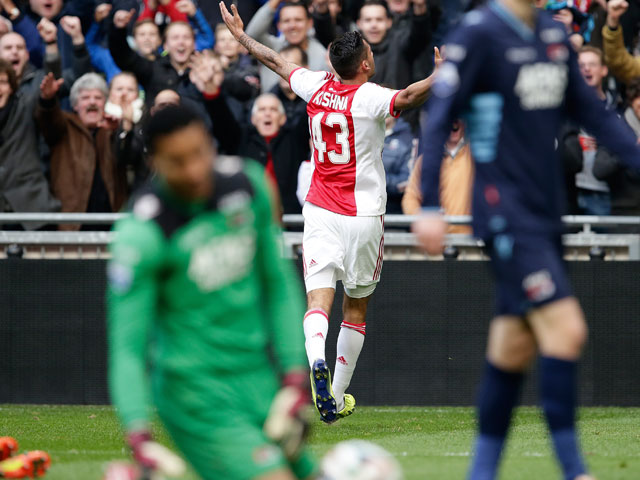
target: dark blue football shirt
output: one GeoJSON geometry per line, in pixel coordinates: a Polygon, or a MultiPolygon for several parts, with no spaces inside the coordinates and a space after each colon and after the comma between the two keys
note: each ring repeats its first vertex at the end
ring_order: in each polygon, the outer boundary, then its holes
{"type": "Polygon", "coordinates": [[[464,117],[476,167],[473,200],[474,234],[481,238],[488,238],[505,231],[529,233],[558,233],[562,228],[560,216],[564,213],[565,196],[562,165],[556,150],[556,136],[562,123],[570,117],[596,136],[598,143],[607,146],[627,165],[640,168],[640,152],[635,139],[613,112],[607,110],[581,76],[576,58],[561,24],[555,22],[547,12],[537,12],[535,29],[531,29],[497,1],[493,1],[488,6],[468,13],[446,43],[445,61],[437,74],[432,90],[433,94],[426,106],[426,115],[420,141],[420,151],[423,156],[422,179],[423,206],[438,207],[439,174],[444,145],[454,119],[464,117]]]}

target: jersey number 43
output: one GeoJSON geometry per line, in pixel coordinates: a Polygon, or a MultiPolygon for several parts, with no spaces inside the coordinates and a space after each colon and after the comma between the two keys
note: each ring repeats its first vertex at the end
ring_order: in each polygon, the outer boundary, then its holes
{"type": "Polygon", "coordinates": [[[349,127],[346,116],[342,113],[332,112],[330,113],[322,112],[317,114],[312,118],[311,125],[312,140],[317,154],[317,162],[325,162],[325,154],[331,163],[336,164],[346,164],[350,162],[349,127]],[[326,117],[323,123],[323,118],[326,114],[326,117]],[[338,126],[340,131],[336,132],[338,126]]]}

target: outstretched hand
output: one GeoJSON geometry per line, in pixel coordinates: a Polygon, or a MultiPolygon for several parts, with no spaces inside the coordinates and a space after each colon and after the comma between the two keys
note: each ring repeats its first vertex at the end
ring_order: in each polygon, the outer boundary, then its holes
{"type": "Polygon", "coordinates": [[[221,1],[219,4],[222,17],[225,23],[234,37],[237,39],[244,33],[244,26],[236,7],[234,3],[231,6],[231,14],[227,9],[225,4],[221,1]]]}
{"type": "Polygon", "coordinates": [[[43,42],[47,44],[51,44],[57,42],[57,27],[54,23],[47,19],[43,17],[37,25],[37,29],[43,42]]]}
{"type": "Polygon", "coordinates": [[[108,3],[100,3],[96,8],[94,14],[94,18],[96,23],[100,23],[103,20],[108,16],[112,9],[112,5],[108,3]]]}
{"type": "Polygon", "coordinates": [[[61,78],[56,80],[53,73],[49,72],[43,79],[40,86],[40,95],[42,99],[47,100],[54,99],[65,80],[61,78]]]}
{"type": "Polygon", "coordinates": [[[620,18],[627,10],[630,4],[625,0],[610,0],[607,4],[607,18],[606,22],[610,27],[615,28],[619,25],[620,18]]]}
{"type": "Polygon", "coordinates": [[[81,22],[79,17],[67,15],[61,18],[59,23],[62,28],[72,39],[73,45],[79,45],[84,43],[84,36],[82,32],[81,22]]]}
{"type": "Polygon", "coordinates": [[[439,48],[438,47],[434,47],[434,62],[435,70],[437,70],[445,60],[444,59],[439,48]]]}
{"type": "Polygon", "coordinates": [[[136,10],[132,9],[128,11],[124,10],[117,10],[113,17],[113,24],[116,28],[120,29],[124,28],[128,25],[135,14],[136,10]]]}
{"type": "Polygon", "coordinates": [[[190,75],[190,79],[198,89],[202,93],[206,95],[217,95],[224,79],[224,74],[220,60],[198,52],[196,52],[192,55],[190,64],[191,70],[190,75]]]}

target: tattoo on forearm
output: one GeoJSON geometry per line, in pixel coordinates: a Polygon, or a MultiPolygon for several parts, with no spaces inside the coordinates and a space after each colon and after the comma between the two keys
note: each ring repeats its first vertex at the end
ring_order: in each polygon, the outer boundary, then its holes
{"type": "Polygon", "coordinates": [[[278,63],[279,56],[275,51],[255,40],[245,33],[240,36],[239,41],[249,52],[252,55],[266,66],[278,73],[279,61],[278,63]]]}

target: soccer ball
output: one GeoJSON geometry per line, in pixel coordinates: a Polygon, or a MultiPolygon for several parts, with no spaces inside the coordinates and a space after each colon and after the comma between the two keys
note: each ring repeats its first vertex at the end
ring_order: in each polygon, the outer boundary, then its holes
{"type": "Polygon", "coordinates": [[[320,480],[402,480],[403,476],[401,468],[398,462],[391,454],[381,447],[369,442],[361,440],[349,440],[338,444],[326,454],[322,461],[320,480]]]}

